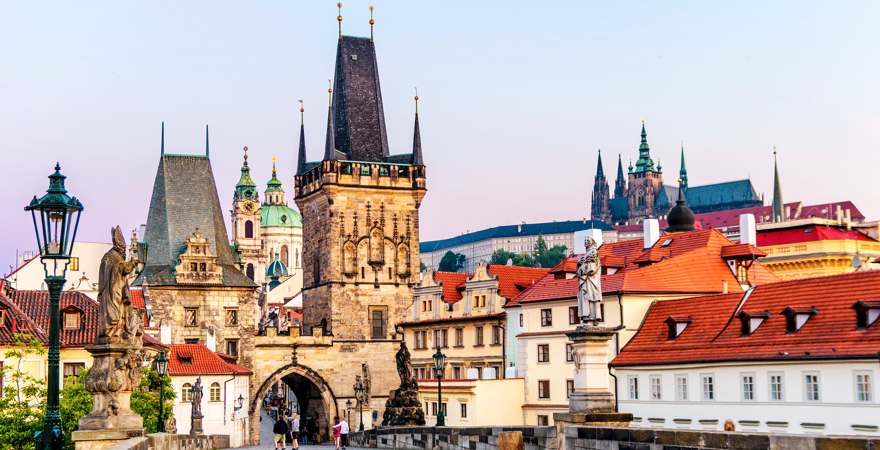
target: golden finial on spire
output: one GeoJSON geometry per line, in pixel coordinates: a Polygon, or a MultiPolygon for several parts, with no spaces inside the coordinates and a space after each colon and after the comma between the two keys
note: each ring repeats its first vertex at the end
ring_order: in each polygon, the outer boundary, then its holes
{"type": "Polygon", "coordinates": [[[332,84],[332,80],[328,79],[328,91],[327,89],[328,95],[328,104],[331,105],[332,105],[332,91],[333,93],[332,84]]]}
{"type": "Polygon", "coordinates": [[[342,4],[340,1],[338,4],[337,2],[338,14],[337,18],[338,24],[338,31],[339,37],[341,40],[342,36],[341,26],[343,19],[342,12],[342,4]]]}
{"type": "Polygon", "coordinates": [[[272,169],[274,175],[276,172],[276,164],[277,158],[278,157],[274,156],[273,155],[272,159],[273,168],[272,169]]]}
{"type": "Polygon", "coordinates": [[[301,112],[301,124],[304,120],[304,104],[303,99],[298,99],[298,102],[300,106],[299,109],[300,114],[301,112]]]}
{"type": "Polygon", "coordinates": [[[419,97],[417,87],[415,87],[415,94],[414,98],[415,104],[415,113],[418,114],[418,107],[419,97]]]}
{"type": "Polygon", "coordinates": [[[375,21],[373,17],[373,12],[375,7],[371,4],[369,7],[370,16],[369,23],[371,28],[371,32],[370,39],[372,42],[373,38],[373,30],[375,22],[375,21]]]}
{"type": "Polygon", "coordinates": [[[248,147],[246,146],[243,147],[244,156],[243,157],[246,164],[248,157],[247,151],[248,153],[248,147]]]}

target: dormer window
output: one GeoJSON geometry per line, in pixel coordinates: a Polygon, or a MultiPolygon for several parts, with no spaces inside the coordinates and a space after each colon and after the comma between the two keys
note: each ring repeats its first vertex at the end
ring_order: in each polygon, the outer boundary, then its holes
{"type": "Polygon", "coordinates": [[[673,241],[673,239],[669,238],[667,239],[666,239],[661,243],[661,247],[668,247],[673,241]]]}
{"type": "Polygon", "coordinates": [[[741,336],[748,336],[755,332],[770,315],[769,312],[750,313],[743,311],[738,316],[741,322],[741,336]]]}
{"type": "Polygon", "coordinates": [[[818,313],[817,309],[815,307],[807,308],[796,308],[788,307],[781,312],[786,318],[786,331],[789,333],[794,333],[800,330],[807,322],[810,318],[818,313]]]}
{"type": "Polygon", "coordinates": [[[857,301],[852,307],[856,312],[856,323],[857,329],[865,329],[873,325],[880,317],[880,301],[857,301]]]}
{"type": "Polygon", "coordinates": [[[668,329],[667,331],[668,339],[673,340],[680,336],[692,321],[691,317],[678,317],[670,316],[665,321],[667,325],[668,329]]]}

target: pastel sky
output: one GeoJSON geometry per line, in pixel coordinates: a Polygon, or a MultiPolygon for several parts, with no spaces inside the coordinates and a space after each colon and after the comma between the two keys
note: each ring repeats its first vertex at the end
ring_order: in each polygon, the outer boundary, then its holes
{"type": "MultiPolygon", "coordinates": [[[[563,1],[376,2],[376,39],[391,153],[410,152],[414,85],[419,87],[422,139],[428,171],[429,192],[421,208],[422,239],[436,239],[499,224],[574,219],[586,216],[598,148],[602,149],[609,175],[619,153],[625,161],[637,158],[640,118],[646,120],[653,157],[663,163],[668,183],[677,177],[679,145],[684,142],[691,185],[750,177],[769,200],[772,192],[772,146],[778,146],[785,200],[815,202],[852,199],[870,219],[880,215],[875,179],[880,162],[880,90],[877,85],[880,3],[872,1],[816,2],[807,1],[743,2],[677,1],[597,2],[563,1]]],[[[34,248],[31,221],[22,208],[34,194],[44,192],[51,167],[60,160],[71,191],[86,205],[79,239],[108,242],[110,226],[119,224],[128,231],[145,221],[158,158],[160,121],[166,121],[166,150],[176,153],[202,153],[205,124],[210,124],[212,162],[222,203],[228,211],[244,145],[249,145],[254,178],[264,187],[275,155],[287,190],[292,191],[298,123],[296,99],[305,99],[308,153],[312,160],[320,157],[324,140],[327,79],[332,77],[336,39],[335,1],[118,1],[0,2],[0,129],[3,171],[0,273],[14,262],[15,251],[34,248]]],[[[348,34],[369,35],[367,1],[345,1],[343,30],[348,34]]]]}

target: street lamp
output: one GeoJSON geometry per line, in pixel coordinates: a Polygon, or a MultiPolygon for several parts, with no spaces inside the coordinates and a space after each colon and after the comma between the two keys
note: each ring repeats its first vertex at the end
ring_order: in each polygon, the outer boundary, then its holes
{"type": "Polygon", "coordinates": [[[445,370],[446,356],[441,351],[440,347],[438,346],[435,354],[431,357],[433,358],[435,375],[437,380],[438,396],[438,410],[436,418],[436,426],[445,426],[445,415],[443,411],[442,394],[442,388],[441,383],[445,370]]]}
{"type": "Polygon", "coordinates": [[[351,399],[347,399],[345,403],[346,409],[346,421],[350,423],[350,415],[352,404],[351,399]]]}
{"type": "Polygon", "coordinates": [[[155,361],[156,370],[159,375],[159,409],[157,421],[157,432],[165,433],[164,401],[164,378],[167,374],[168,362],[165,351],[163,349],[156,358],[155,361]]]}
{"type": "Polygon", "coordinates": [[[359,412],[359,431],[364,431],[363,418],[363,404],[365,397],[364,398],[365,391],[365,387],[359,375],[354,386],[355,395],[359,412]]]}
{"type": "Polygon", "coordinates": [[[49,176],[50,183],[47,192],[39,199],[35,196],[24,211],[31,211],[37,244],[44,269],[45,281],[49,292],[50,304],[47,403],[44,419],[43,430],[34,434],[38,449],[61,450],[63,443],[63,429],[61,423],[59,403],[59,330],[60,326],[59,307],[61,292],[66,281],[65,276],[70,259],[83,206],[75,197],[68,196],[64,184],[65,176],[60,173],[60,165],[56,163],[55,172],[49,176]]]}

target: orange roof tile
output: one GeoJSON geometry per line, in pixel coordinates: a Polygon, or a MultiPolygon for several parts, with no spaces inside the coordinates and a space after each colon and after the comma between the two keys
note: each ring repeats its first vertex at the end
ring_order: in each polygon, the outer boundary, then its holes
{"type": "Polygon", "coordinates": [[[501,296],[505,298],[506,303],[512,301],[523,291],[534,284],[538,280],[548,273],[551,269],[515,266],[497,265],[489,265],[487,269],[489,274],[496,277],[498,281],[498,291],[501,296]]]}
{"type": "Polygon", "coordinates": [[[433,276],[435,282],[441,285],[442,289],[442,299],[449,304],[453,304],[462,299],[462,295],[460,291],[470,274],[463,272],[446,272],[436,271],[433,276]]]}
{"type": "Polygon", "coordinates": [[[220,354],[211,351],[205,346],[201,344],[172,344],[169,357],[168,370],[169,375],[175,376],[182,375],[249,375],[253,372],[248,369],[226,361],[220,354]]]}
{"type": "Polygon", "coordinates": [[[739,308],[743,295],[737,294],[659,301],[652,305],[640,330],[611,363],[615,366],[649,365],[733,361],[832,359],[859,357],[876,358],[880,353],[880,324],[876,323],[863,330],[857,329],[853,305],[859,301],[876,299],[880,290],[880,271],[866,271],[840,275],[803,279],[761,285],[754,288],[739,308]],[[786,319],[781,312],[787,308],[801,309],[814,308],[818,311],[795,333],[786,332],[786,319]],[[769,316],[751,335],[742,335],[739,321],[736,317],[737,311],[752,313],[768,312],[769,316]],[[672,315],[684,315],[692,317],[692,322],[676,339],[669,339],[665,320],[672,315]]]}

